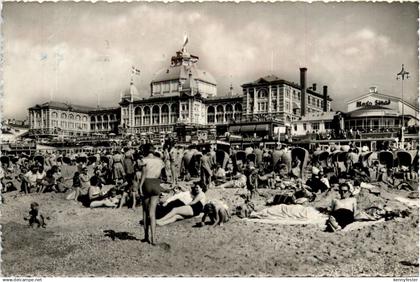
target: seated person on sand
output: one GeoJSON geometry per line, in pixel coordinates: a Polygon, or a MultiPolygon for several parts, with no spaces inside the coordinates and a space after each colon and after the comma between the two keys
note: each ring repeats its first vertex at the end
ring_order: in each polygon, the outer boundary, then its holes
{"type": "Polygon", "coordinates": [[[90,185],[88,193],[89,200],[90,202],[89,207],[91,208],[102,207],[117,207],[118,204],[120,200],[118,196],[114,194],[109,193],[109,191],[102,191],[100,187],[99,186],[99,178],[95,176],[92,176],[90,180],[90,185]]]}
{"type": "Polygon", "coordinates": [[[51,169],[46,172],[46,175],[42,181],[41,188],[40,186],[39,193],[48,192],[50,192],[55,191],[53,192],[58,192],[57,188],[57,184],[56,180],[54,176],[54,171],[51,169]]]}
{"type": "Polygon", "coordinates": [[[223,226],[224,223],[228,222],[231,216],[229,209],[229,207],[224,203],[220,201],[214,200],[205,205],[203,210],[204,216],[203,214],[202,220],[198,225],[202,227],[203,226],[204,226],[207,218],[208,216],[210,220],[210,224],[214,227],[218,225],[223,226]]]}
{"type": "Polygon", "coordinates": [[[312,176],[306,181],[306,185],[309,186],[309,190],[312,192],[316,193],[320,192],[322,193],[330,189],[329,181],[328,180],[323,174],[322,170],[314,166],[313,168],[312,166],[312,176]]]}
{"type": "Polygon", "coordinates": [[[205,194],[202,190],[200,183],[196,183],[192,189],[192,193],[193,199],[189,204],[174,208],[167,214],[163,218],[156,220],[156,224],[160,226],[169,224],[178,220],[191,217],[198,216],[203,210],[205,204],[206,198],[205,194]]]}
{"type": "Polygon", "coordinates": [[[217,164],[216,167],[214,174],[214,176],[216,184],[217,185],[226,181],[226,171],[222,168],[220,164],[217,164]]]}
{"type": "Polygon", "coordinates": [[[228,181],[227,182],[222,184],[215,187],[216,189],[235,188],[246,188],[247,178],[243,173],[243,171],[241,167],[238,167],[238,170],[236,174],[232,176],[232,180],[228,181]]]}
{"type": "Polygon", "coordinates": [[[174,189],[175,194],[167,198],[162,202],[157,204],[156,213],[156,219],[159,219],[163,217],[175,208],[189,204],[193,199],[192,191],[184,189],[182,188],[184,187],[179,186],[174,189]]]}
{"type": "Polygon", "coordinates": [[[333,232],[342,229],[349,224],[354,222],[357,208],[357,202],[355,197],[351,197],[351,188],[350,184],[346,183],[341,183],[339,187],[340,199],[334,199],[332,200],[330,217],[327,221],[327,226],[326,231],[333,232]]]}

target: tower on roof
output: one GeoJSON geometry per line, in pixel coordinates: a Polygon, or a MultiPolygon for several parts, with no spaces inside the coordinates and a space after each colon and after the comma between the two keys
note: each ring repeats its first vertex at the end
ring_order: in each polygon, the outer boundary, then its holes
{"type": "Polygon", "coordinates": [[[199,57],[187,52],[186,47],[188,40],[188,36],[185,36],[183,45],[180,51],[177,51],[175,56],[172,56],[170,66],[157,72],[151,83],[151,96],[161,96],[159,95],[171,96],[184,94],[191,95],[195,95],[199,93],[202,97],[211,97],[217,95],[216,81],[210,73],[197,67],[199,57]]]}

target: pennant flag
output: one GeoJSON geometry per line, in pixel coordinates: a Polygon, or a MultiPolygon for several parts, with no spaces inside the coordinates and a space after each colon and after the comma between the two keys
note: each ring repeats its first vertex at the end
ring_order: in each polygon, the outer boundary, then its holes
{"type": "Polygon", "coordinates": [[[187,46],[188,40],[188,36],[185,32],[184,39],[183,47],[185,48],[186,44],[187,46]]]}
{"type": "Polygon", "coordinates": [[[132,74],[136,75],[140,75],[140,70],[136,68],[133,66],[132,67],[132,74]]]}

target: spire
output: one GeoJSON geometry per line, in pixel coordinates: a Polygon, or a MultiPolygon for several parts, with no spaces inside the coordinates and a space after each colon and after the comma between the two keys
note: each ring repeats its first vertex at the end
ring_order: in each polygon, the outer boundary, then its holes
{"type": "Polygon", "coordinates": [[[233,90],[234,90],[232,83],[231,81],[228,94],[230,95],[228,96],[233,96],[234,94],[233,90]]]}

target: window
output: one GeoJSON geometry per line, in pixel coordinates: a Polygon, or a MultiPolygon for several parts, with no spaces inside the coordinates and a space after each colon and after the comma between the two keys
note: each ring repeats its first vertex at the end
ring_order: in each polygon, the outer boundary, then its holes
{"type": "Polygon", "coordinates": [[[294,124],[294,131],[297,131],[297,124],[294,124]]]}
{"type": "Polygon", "coordinates": [[[297,94],[298,98],[299,101],[301,99],[301,95],[299,91],[297,94]]]}
{"type": "Polygon", "coordinates": [[[168,83],[163,83],[163,92],[169,92],[170,88],[170,84],[167,82],[168,83]]]}
{"type": "Polygon", "coordinates": [[[303,130],[307,131],[305,130],[307,130],[307,126],[306,123],[303,123],[303,130]]]}
{"type": "Polygon", "coordinates": [[[311,101],[311,97],[309,96],[308,95],[307,100],[308,105],[310,105],[311,101]]]}
{"type": "Polygon", "coordinates": [[[319,123],[313,123],[312,125],[312,129],[315,130],[319,130],[319,123]]]}
{"type": "Polygon", "coordinates": [[[319,99],[315,100],[317,101],[317,107],[320,107],[320,100],[319,99]]]}

